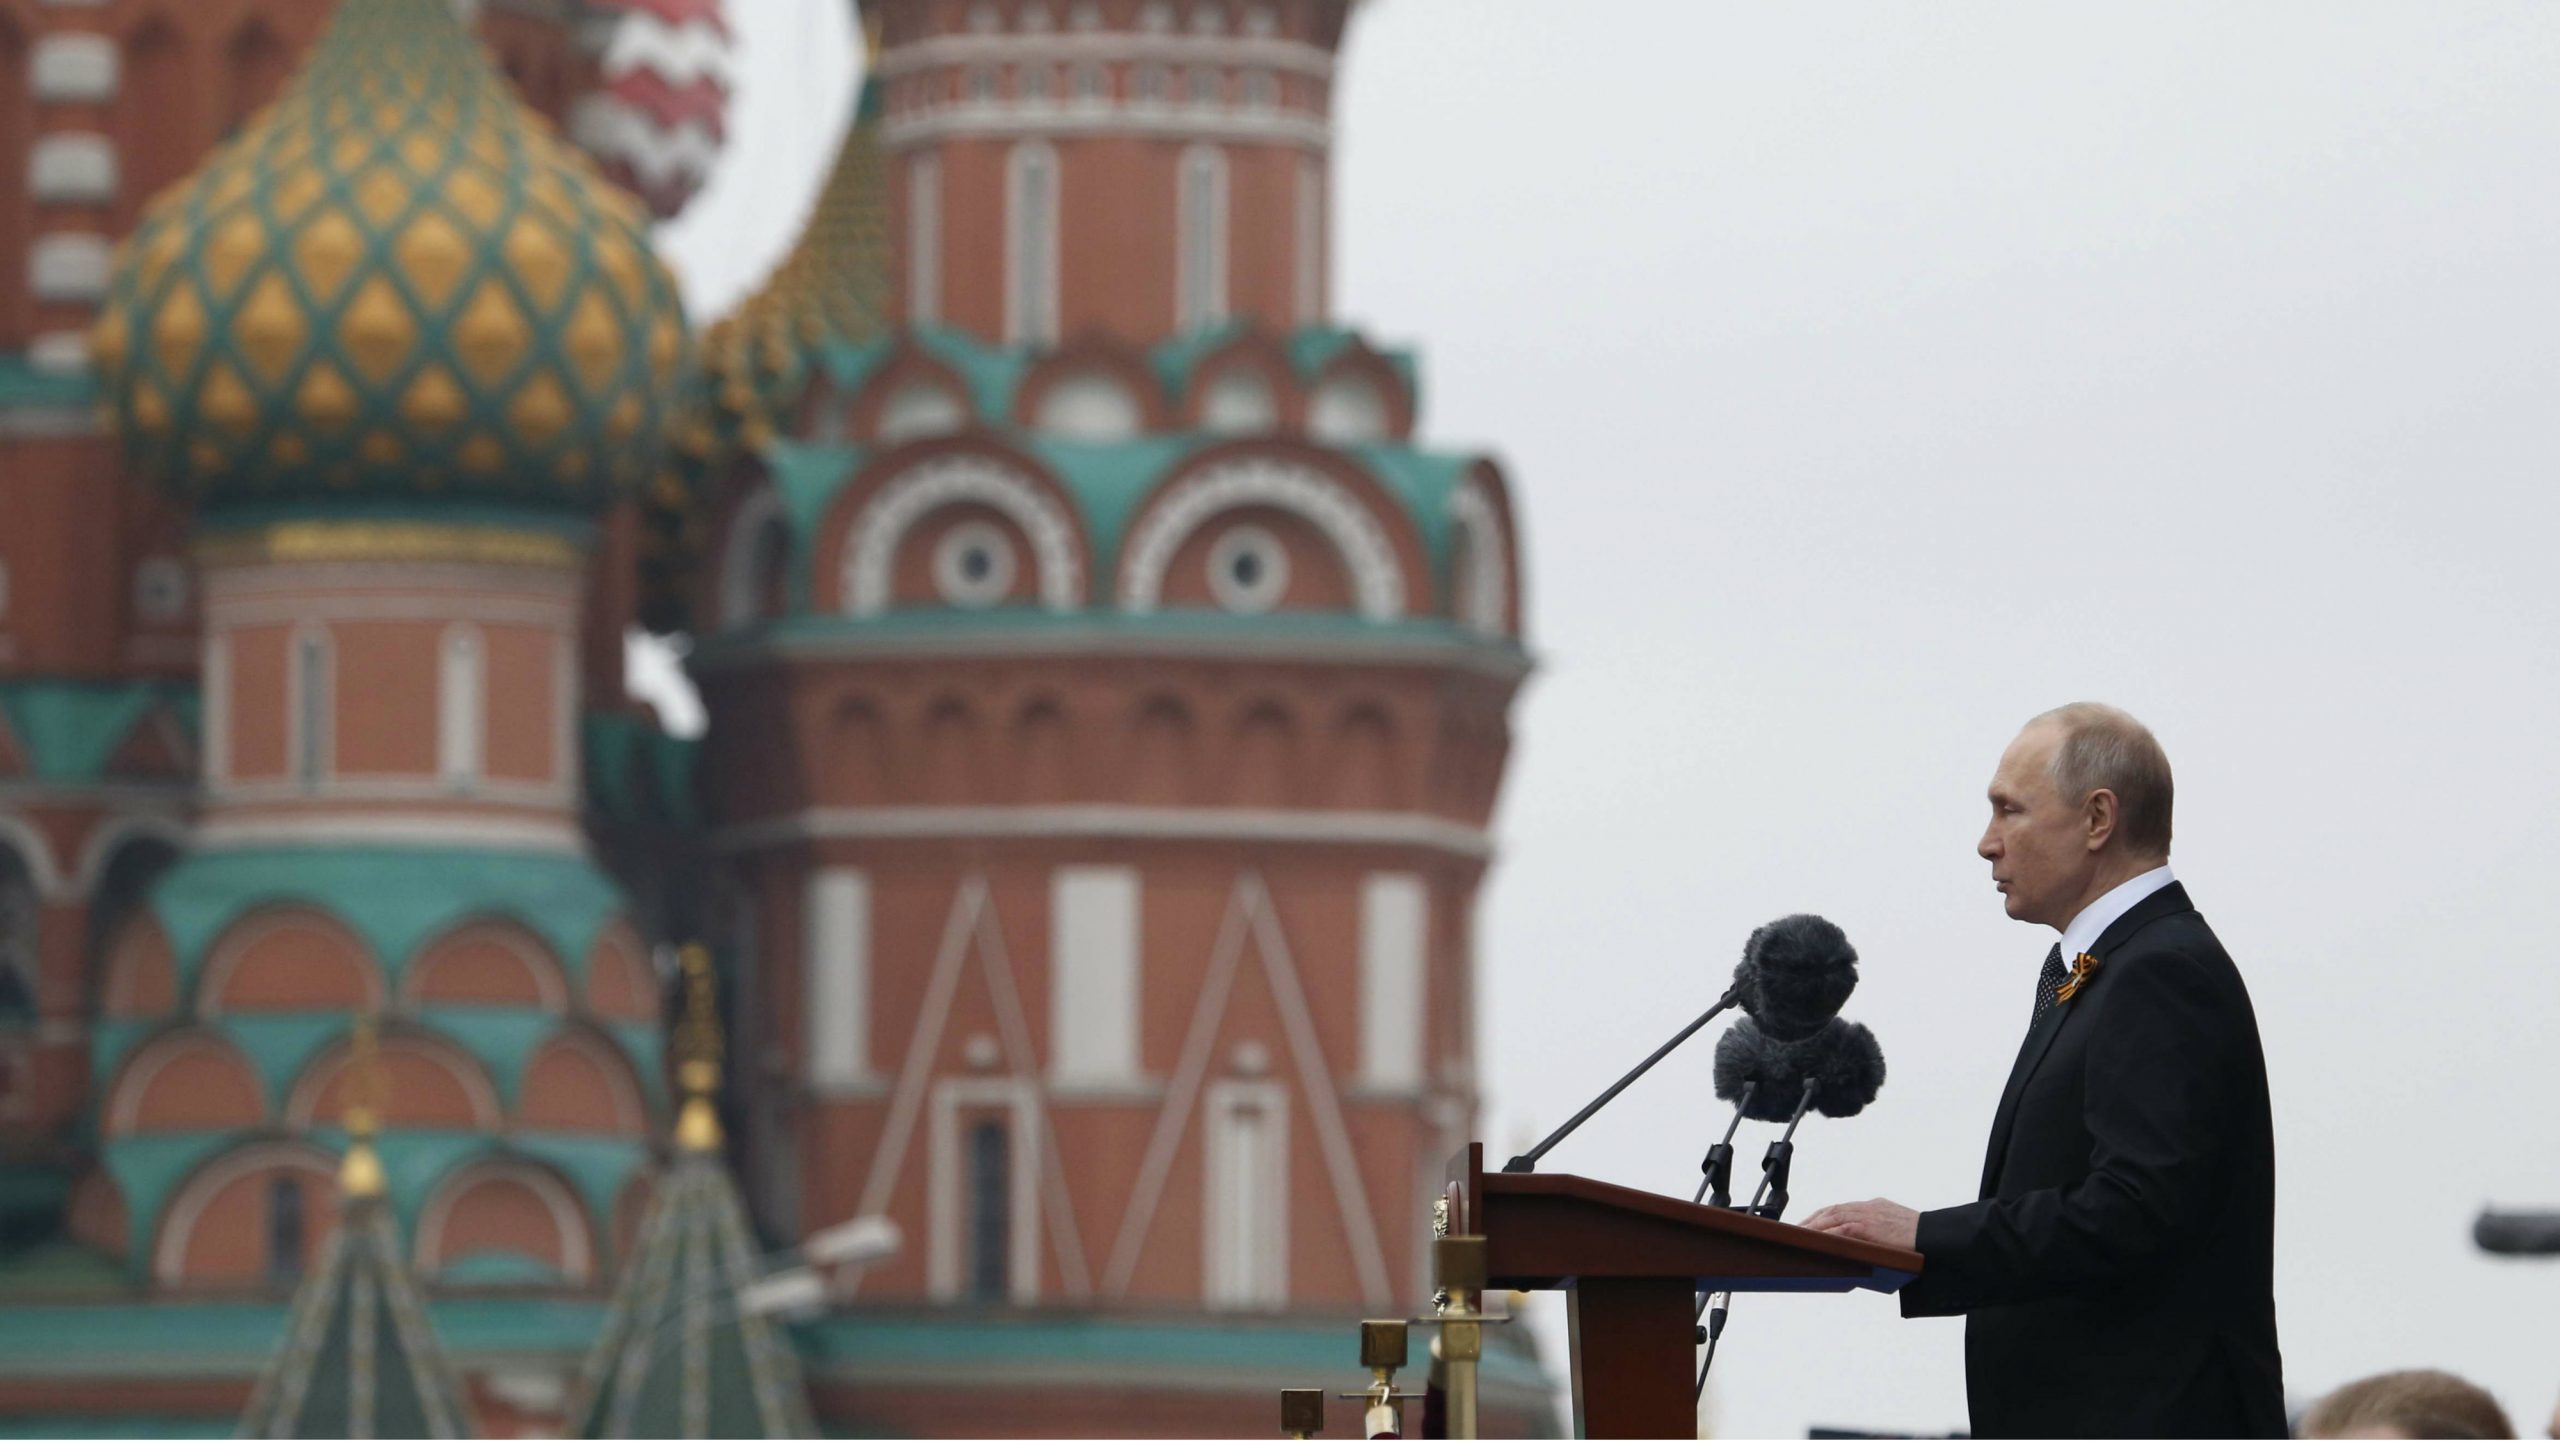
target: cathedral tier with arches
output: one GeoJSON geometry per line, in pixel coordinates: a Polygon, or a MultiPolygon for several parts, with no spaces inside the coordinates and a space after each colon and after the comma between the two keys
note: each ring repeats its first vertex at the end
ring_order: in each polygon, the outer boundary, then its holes
{"type": "MultiPolygon", "coordinates": [[[[787,1329],[799,1389],[757,1414],[907,1434],[1256,1434],[1278,1389],[1353,1374],[1349,1319],[1427,1305],[1431,1197],[1476,1120],[1476,920],[1526,651],[1519,513],[1497,462],[1422,444],[1417,360],[1331,319],[1332,139],[1349,0],[873,0],[860,99],[796,244],[729,314],[691,334],[649,228],[688,200],[719,144],[729,30],[712,0],[110,0],[92,7],[0,0],[0,122],[0,267],[0,1228],[0,1415],[67,1422],[138,1414],[228,1430],[343,1212],[355,1034],[385,1100],[362,1109],[371,1265],[404,1265],[479,1430],[649,1424],[577,1394],[587,1348],[631,1329],[653,1196],[726,1194],[702,1167],[723,1156],[763,1253],[707,1262],[735,1291],[847,1220],[885,1220],[901,1243],[859,1265],[828,1265],[787,1329]],[[672,1096],[661,1016],[677,943],[707,942],[727,1022],[723,1124],[666,1150],[672,1096]],[[682,739],[624,693],[624,634],[638,626],[675,642],[708,719],[682,739]]],[[[1488,1435],[1552,1426],[1550,1389],[1524,1339],[1487,1353],[1488,1435]]]]}

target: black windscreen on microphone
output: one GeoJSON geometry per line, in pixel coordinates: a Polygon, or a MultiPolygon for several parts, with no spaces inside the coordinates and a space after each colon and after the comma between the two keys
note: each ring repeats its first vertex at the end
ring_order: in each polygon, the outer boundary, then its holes
{"type": "Polygon", "coordinates": [[[1857,984],[1857,954],[1839,927],[1820,916],[1798,913],[1764,925],[1752,932],[1733,977],[1740,1004],[1770,1038],[1783,1042],[1806,1041],[1836,1015],[1857,984]]]}
{"type": "Polygon", "coordinates": [[[1741,1104],[1745,1119],[1783,1123],[1793,1118],[1807,1079],[1817,1082],[1813,1107],[1830,1118],[1855,1116],[1877,1097],[1887,1073],[1879,1044],[1867,1026],[1834,1017],[1806,1039],[1791,1042],[1772,1040],[1764,1028],[1747,1016],[1739,1020],[1719,1039],[1714,1059],[1714,1092],[1720,1099],[1741,1104]]]}

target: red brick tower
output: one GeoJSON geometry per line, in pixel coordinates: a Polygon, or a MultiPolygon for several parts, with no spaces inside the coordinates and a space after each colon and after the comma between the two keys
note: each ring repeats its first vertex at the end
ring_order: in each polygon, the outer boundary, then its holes
{"type": "MultiPolygon", "coordinates": [[[[885,1213],[909,1244],[857,1281],[852,1316],[822,1326],[808,1369],[822,1419],[930,1434],[996,1434],[1061,1424],[1120,1434],[1229,1432],[1262,1424],[1276,1389],[1350,1366],[1348,1318],[1423,1305],[1435,1177],[1473,1121],[1474,911],[1521,678],[1519,548],[1506,481],[1490,460],[1417,447],[1415,364],[1325,319],[1330,95],[1346,0],[886,0],[872,9],[881,42],[858,120],[801,247],[707,345],[734,444],[707,515],[691,664],[711,714],[705,774],[735,900],[744,1157],[759,1214],[778,1235],[885,1213]]],[[[1487,1365],[1491,1425],[1539,1425],[1544,1391],[1520,1352],[1487,1365]]]]}

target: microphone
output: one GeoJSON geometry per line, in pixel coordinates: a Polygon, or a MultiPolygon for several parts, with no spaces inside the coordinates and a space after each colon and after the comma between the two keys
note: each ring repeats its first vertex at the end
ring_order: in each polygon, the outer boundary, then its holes
{"type": "MultiPolygon", "coordinates": [[[[1739,1081],[1759,1083],[1744,1090],[1745,1112],[1763,1119],[1787,1121],[1785,1133],[1770,1145],[1762,1163],[1763,1176],[1749,1209],[1752,1214],[1779,1220],[1789,1200],[1788,1186],[1794,1149],[1793,1137],[1805,1114],[1817,1106],[1827,1117],[1844,1118],[1856,1115],[1875,1099],[1886,1076],[1880,1046],[1867,1026],[1835,1017],[1805,1041],[1790,1043],[1762,1043],[1756,1067],[1747,1076],[1738,1058],[1734,1069],[1739,1081]],[[1789,1089],[1797,1094],[1791,1111],[1779,1110],[1789,1089]],[[1774,1104],[1759,1097],[1774,1093],[1774,1104]]],[[[1737,1058],[1746,1053],[1747,1044],[1735,1047],[1737,1058]]],[[[1735,1032],[1752,1022],[1737,1022],[1735,1032]]]]}
{"type": "Polygon", "coordinates": [[[1734,973],[1734,988],[1744,1009],[1770,1038],[1781,1042],[1806,1041],[1836,1015],[1857,985],[1857,954],[1839,927],[1818,915],[1797,914],[1763,925],[1752,933],[1734,973]]]}
{"type": "Polygon", "coordinates": [[[2560,1255],[2560,1211],[2522,1211],[2504,1212],[2485,1208],[2476,1219],[2473,1230],[2474,1243],[2480,1250],[2493,1254],[2541,1256],[2560,1255]]]}
{"type": "Polygon", "coordinates": [[[1738,1021],[1719,1039],[1714,1056],[1713,1089],[1717,1098],[1734,1103],[1735,1110],[1721,1141],[1710,1147],[1700,1166],[1704,1177],[1692,1201],[1730,1207],[1730,1181],[1734,1154],[1731,1142],[1743,1119],[1783,1123],[1799,1118],[1804,1105],[1813,1104],[1826,1115],[1841,1119],[1859,1113],[1881,1089],[1884,1071],[1880,1048],[1866,1026],[1834,1018],[1802,1042],[1778,1042],[1750,1017],[1738,1021]]]}
{"type": "MultiPolygon", "coordinates": [[[[1788,1185],[1794,1148],[1792,1137],[1809,1108],[1836,1119],[1858,1115],[1879,1093],[1887,1072],[1880,1046],[1868,1027],[1831,1014],[1798,1040],[1776,1040],[1762,1017],[1739,1019],[1719,1040],[1714,1059],[1714,1094],[1736,1104],[1724,1141],[1709,1149],[1699,1195],[1714,1189],[1713,1205],[1727,1206],[1732,1155],[1731,1138],[1743,1118],[1787,1122],[1786,1130],[1764,1155],[1762,1180],[1746,1212],[1773,1220],[1780,1219],[1789,1200],[1788,1185]]],[[[1729,1312],[1729,1292],[1700,1294],[1695,1314],[1706,1353],[1696,1379],[1692,1400],[1701,1398],[1729,1312]]],[[[1837,948],[1817,954],[1846,956],[1847,982],[1838,988],[1842,999],[1855,982],[1854,955],[1840,936],[1837,948]]],[[[1787,920],[1816,922],[1838,937],[1837,928],[1808,915],[1787,920]]],[[[1804,1015],[1800,993],[1790,1001],[1800,1006],[1791,1019],[1804,1015]]],[[[1828,993],[1815,992],[1811,1004],[1822,1005],[1828,993]]]]}
{"type": "Polygon", "coordinates": [[[1834,1016],[1801,1041],[1774,1039],[1760,1023],[1748,1017],[1737,1021],[1718,1041],[1714,1062],[1714,1095],[1735,1103],[1745,1119],[1770,1122],[1788,1121],[1798,1108],[1800,1094],[1810,1082],[1814,1087],[1813,1106],[1829,1118],[1848,1118],[1861,1112],[1879,1093],[1887,1072],[1880,1046],[1869,1027],[1834,1016]]]}
{"type": "Polygon", "coordinates": [[[1534,1172],[1536,1162],[1610,1101],[1717,1016],[1738,1005],[1781,1041],[1808,1039],[1834,1017],[1857,983],[1856,954],[1839,927],[1818,916],[1798,913],[1764,925],[1752,932],[1728,990],[1710,1007],[1528,1152],[1514,1157],[1502,1167],[1508,1173],[1534,1172]]]}

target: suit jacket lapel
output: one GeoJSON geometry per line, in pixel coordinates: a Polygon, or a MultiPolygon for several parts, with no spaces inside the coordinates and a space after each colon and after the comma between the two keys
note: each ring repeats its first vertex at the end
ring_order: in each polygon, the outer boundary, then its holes
{"type": "MultiPolygon", "coordinates": [[[[2024,1089],[2076,1007],[2072,1002],[2057,1003],[2031,1028],[2023,1044],[1996,1110],[1979,1195],[1984,1200],[1992,1196],[2002,1169],[2018,1103],[2024,1089]]],[[[2173,882],[2134,906],[2105,930],[2091,946],[2090,952],[2103,962],[2114,949],[2155,919],[2193,909],[2181,885],[2173,882]]]]}

